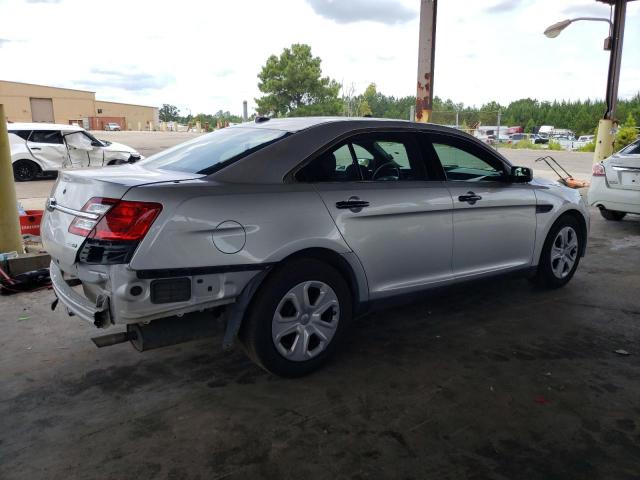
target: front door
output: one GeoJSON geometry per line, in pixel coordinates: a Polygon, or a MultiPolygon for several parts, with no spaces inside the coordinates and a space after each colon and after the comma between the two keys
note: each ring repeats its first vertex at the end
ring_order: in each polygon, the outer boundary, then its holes
{"type": "Polygon", "coordinates": [[[453,274],[457,279],[491,272],[525,267],[531,264],[535,242],[536,222],[536,197],[531,185],[507,182],[509,166],[497,155],[473,142],[444,134],[430,134],[432,146],[445,174],[453,202],[453,229],[454,233],[453,252],[453,274]]]}
{"type": "Polygon", "coordinates": [[[76,168],[103,166],[104,153],[102,148],[93,145],[93,141],[83,130],[65,134],[65,139],[73,166],[76,168]]]}
{"type": "Polygon", "coordinates": [[[444,182],[428,179],[416,140],[411,134],[394,132],[373,132],[354,136],[336,145],[316,158],[296,175],[297,180],[314,183],[345,241],[359,258],[365,270],[372,299],[421,289],[425,286],[451,281],[452,201],[444,182]]]}

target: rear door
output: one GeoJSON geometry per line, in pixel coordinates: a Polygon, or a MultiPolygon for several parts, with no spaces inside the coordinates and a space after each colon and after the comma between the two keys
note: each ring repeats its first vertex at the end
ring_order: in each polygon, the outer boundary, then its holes
{"type": "Polygon", "coordinates": [[[33,130],[27,141],[27,147],[35,158],[41,161],[45,170],[54,170],[62,168],[68,164],[68,152],[62,136],[60,130],[33,130]]]}
{"type": "Polygon", "coordinates": [[[446,185],[451,194],[453,202],[453,274],[457,279],[497,271],[527,266],[531,264],[535,241],[536,219],[536,197],[531,185],[506,182],[509,167],[498,157],[472,140],[455,135],[432,133],[428,137],[446,177],[446,185]]]}
{"type": "Polygon", "coordinates": [[[321,153],[296,175],[298,181],[313,183],[318,191],[344,239],[360,260],[366,273],[371,297],[375,298],[417,290],[427,285],[451,280],[452,201],[444,182],[429,178],[422,162],[420,150],[413,133],[377,131],[353,136],[321,153]]]}

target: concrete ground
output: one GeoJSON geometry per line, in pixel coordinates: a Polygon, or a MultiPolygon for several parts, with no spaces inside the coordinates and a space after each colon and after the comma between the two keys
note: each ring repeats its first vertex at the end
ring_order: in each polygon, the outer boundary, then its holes
{"type": "Polygon", "coordinates": [[[267,374],[245,358],[239,348],[229,354],[221,351],[222,336],[139,354],[126,344],[98,350],[88,339],[99,332],[93,327],[48,306],[53,294],[47,290],[0,298],[0,479],[144,479],[148,478],[189,479],[409,478],[462,479],[631,479],[640,477],[640,325],[640,216],[629,216],[621,222],[606,222],[593,210],[588,251],[571,283],[557,291],[537,291],[524,279],[491,280],[425,296],[422,302],[382,311],[357,319],[339,354],[325,369],[303,379],[285,380],[267,374]],[[631,355],[614,353],[621,348],[631,355]]]}
{"type": "MultiPolygon", "coordinates": [[[[551,152],[543,150],[519,150],[502,148],[500,152],[510,160],[514,165],[527,166],[534,169],[534,175],[554,180],[558,177],[543,163],[534,161],[535,159],[546,154],[551,154],[575,177],[582,180],[588,180],[591,175],[591,169],[593,154],[587,153],[560,151],[551,152]]],[[[128,145],[136,149],[144,155],[148,156],[193,138],[199,134],[183,132],[138,132],[134,131],[112,132],[99,132],[91,132],[98,138],[114,141],[128,145]]],[[[50,179],[42,179],[32,182],[16,183],[16,189],[18,198],[26,209],[42,209],[55,181],[50,179]]]]}
{"type": "Polygon", "coordinates": [[[530,479],[631,479],[640,476],[640,301],[640,217],[630,217],[619,223],[605,222],[594,212],[588,252],[570,285],[556,291],[537,291],[523,278],[488,281],[426,296],[423,302],[379,312],[355,321],[349,338],[333,362],[310,377],[290,381],[271,376],[249,362],[239,350],[228,354],[221,351],[222,336],[140,354],[125,344],[97,350],[88,338],[99,333],[90,325],[49,308],[50,290],[0,298],[0,479],[128,479],[159,478],[176,479],[423,478],[530,479]],[[615,353],[619,348],[631,353],[627,356],[615,353]]]}

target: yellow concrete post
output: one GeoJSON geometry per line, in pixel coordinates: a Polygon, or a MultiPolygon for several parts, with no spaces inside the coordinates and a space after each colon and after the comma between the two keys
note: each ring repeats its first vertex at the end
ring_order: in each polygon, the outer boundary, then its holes
{"type": "Polygon", "coordinates": [[[594,154],[593,163],[598,163],[607,158],[613,154],[615,138],[614,131],[614,124],[612,120],[608,119],[600,119],[599,121],[594,154]]]}
{"type": "Polygon", "coordinates": [[[149,131],[153,131],[154,130],[153,126],[153,122],[150,121],[149,124],[149,131]]]}
{"type": "Polygon", "coordinates": [[[201,133],[201,123],[202,122],[198,121],[196,123],[196,131],[197,133],[201,133]]]}
{"type": "Polygon", "coordinates": [[[138,125],[136,126],[138,126],[137,130],[140,131],[141,131],[141,123],[142,122],[138,121],[138,125]]]}
{"type": "Polygon", "coordinates": [[[0,103],[0,253],[16,251],[19,253],[24,253],[21,236],[17,206],[15,188],[6,120],[4,105],[0,103]]]}

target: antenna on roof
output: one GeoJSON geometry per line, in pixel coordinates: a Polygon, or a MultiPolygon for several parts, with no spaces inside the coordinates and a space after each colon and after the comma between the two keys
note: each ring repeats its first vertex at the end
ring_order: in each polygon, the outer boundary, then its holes
{"type": "Polygon", "coordinates": [[[255,119],[255,123],[262,123],[270,120],[270,117],[262,116],[256,116],[255,119]]]}

